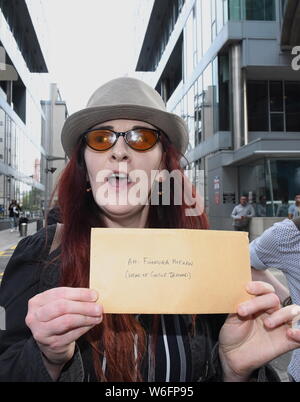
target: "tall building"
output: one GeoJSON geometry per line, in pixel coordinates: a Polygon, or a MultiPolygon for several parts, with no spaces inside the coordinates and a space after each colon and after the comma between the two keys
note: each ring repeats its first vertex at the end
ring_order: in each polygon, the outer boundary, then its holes
{"type": "Polygon", "coordinates": [[[41,211],[45,201],[45,192],[51,189],[51,181],[48,176],[48,170],[52,168],[50,157],[55,156],[64,157],[59,150],[54,148],[55,139],[51,138],[61,123],[61,119],[65,120],[66,110],[65,103],[63,106],[56,87],[52,87],[50,99],[48,93],[50,87],[47,64],[48,53],[45,28],[47,24],[44,16],[41,2],[37,0],[0,0],[0,204],[1,218],[7,215],[10,201],[14,199],[22,205],[25,211],[41,211]],[[49,99],[51,105],[49,114],[45,102],[41,103],[43,99],[49,99]]]}
{"type": "Polygon", "coordinates": [[[167,104],[168,110],[182,116],[188,124],[191,142],[185,156],[189,162],[189,173],[196,186],[201,186],[199,171],[204,171],[204,193],[206,209],[213,229],[231,229],[231,212],[240,195],[247,194],[254,206],[263,195],[267,197],[266,217],[255,218],[261,230],[273,223],[281,206],[287,198],[291,204],[296,194],[300,194],[300,63],[298,69],[293,48],[300,43],[300,30],[299,26],[300,2],[293,0],[155,0],[148,18],[148,25],[140,48],[136,71],[151,72],[148,81],[160,92],[167,104]]]}
{"type": "Polygon", "coordinates": [[[65,121],[68,116],[68,111],[66,103],[62,98],[59,90],[56,84],[52,83],[50,87],[50,100],[44,101],[41,102],[43,111],[45,116],[45,120],[42,120],[42,139],[41,144],[46,153],[42,158],[41,179],[45,185],[44,204],[44,208],[47,209],[50,207],[50,201],[51,195],[59,178],[60,174],[64,168],[67,162],[67,157],[62,147],[60,137],[62,128],[65,121]]]}

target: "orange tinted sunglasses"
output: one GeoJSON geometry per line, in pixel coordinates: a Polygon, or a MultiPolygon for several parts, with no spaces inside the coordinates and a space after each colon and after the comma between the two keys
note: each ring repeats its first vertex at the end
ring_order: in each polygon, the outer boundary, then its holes
{"type": "Polygon", "coordinates": [[[116,132],[112,130],[108,129],[100,128],[95,129],[91,129],[85,132],[85,140],[87,145],[92,149],[96,151],[104,151],[108,150],[113,147],[116,143],[119,137],[122,136],[129,147],[136,151],[141,151],[141,152],[149,150],[155,146],[158,141],[160,134],[161,134],[159,130],[152,129],[146,128],[140,128],[134,129],[124,132],[116,132]]]}

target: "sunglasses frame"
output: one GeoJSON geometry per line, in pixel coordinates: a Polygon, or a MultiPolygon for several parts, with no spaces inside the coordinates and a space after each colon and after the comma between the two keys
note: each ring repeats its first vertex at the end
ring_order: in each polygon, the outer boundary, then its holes
{"type": "Polygon", "coordinates": [[[123,137],[127,145],[132,149],[138,152],[145,152],[153,148],[157,143],[161,134],[161,130],[148,128],[144,127],[146,128],[138,128],[129,130],[125,132],[116,132],[110,129],[99,128],[91,129],[87,130],[84,134],[85,141],[88,147],[89,147],[95,151],[99,152],[103,152],[107,151],[113,147],[115,145],[121,135],[123,137]],[[156,134],[156,140],[154,144],[150,147],[146,149],[140,150],[142,149],[137,149],[131,146],[128,141],[126,137],[127,135],[128,134],[135,131],[141,130],[144,129],[152,132],[156,134]],[[94,148],[90,145],[88,143],[87,137],[90,132],[99,131],[104,131],[104,130],[110,132],[115,135],[115,140],[109,148],[102,150],[101,150],[94,148]]]}

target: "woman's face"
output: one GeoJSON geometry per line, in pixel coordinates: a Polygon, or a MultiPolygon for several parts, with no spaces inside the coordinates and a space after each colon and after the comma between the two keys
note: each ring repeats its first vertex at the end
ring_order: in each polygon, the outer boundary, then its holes
{"type": "MultiPolygon", "coordinates": [[[[162,158],[163,154],[162,145],[159,140],[150,150],[142,152],[130,148],[126,143],[124,137],[120,136],[114,146],[106,151],[96,151],[86,146],[84,154],[87,169],[88,179],[90,183],[95,201],[101,209],[106,217],[111,217],[115,219],[127,217],[133,217],[141,214],[147,204],[148,198],[153,182],[155,175],[155,171],[162,169],[162,158]]],[[[136,127],[141,127],[155,129],[152,125],[145,122],[121,119],[104,122],[92,128],[108,128],[116,132],[125,132],[131,130],[136,127]]]]}

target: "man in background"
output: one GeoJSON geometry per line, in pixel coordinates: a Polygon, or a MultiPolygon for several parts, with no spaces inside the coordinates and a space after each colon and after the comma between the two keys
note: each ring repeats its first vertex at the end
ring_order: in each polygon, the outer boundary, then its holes
{"type": "Polygon", "coordinates": [[[241,196],[240,198],[240,202],[233,210],[231,216],[233,218],[233,222],[234,230],[237,231],[242,231],[249,232],[249,229],[251,218],[255,216],[255,212],[253,207],[252,205],[248,203],[248,197],[246,196],[241,196]]]}
{"type": "Polygon", "coordinates": [[[300,217],[300,194],[297,194],[295,197],[295,204],[294,204],[289,207],[288,214],[289,219],[293,219],[299,217],[300,217]]]}

